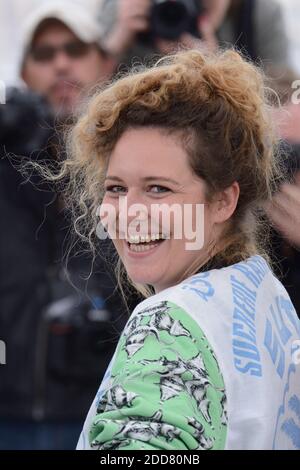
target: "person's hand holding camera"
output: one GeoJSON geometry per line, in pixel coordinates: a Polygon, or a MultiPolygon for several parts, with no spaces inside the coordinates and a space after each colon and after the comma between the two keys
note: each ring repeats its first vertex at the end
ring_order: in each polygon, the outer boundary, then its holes
{"type": "Polygon", "coordinates": [[[180,48],[206,48],[214,51],[218,45],[216,33],[223,21],[230,4],[230,0],[178,0],[174,1],[142,0],[117,0],[114,24],[102,40],[104,49],[112,56],[120,56],[124,53],[134,44],[138,34],[147,32],[152,39],[152,44],[160,53],[165,54],[172,52],[180,48]]]}
{"type": "Polygon", "coordinates": [[[156,38],[155,43],[157,49],[163,54],[167,54],[175,52],[179,49],[192,49],[205,48],[212,51],[216,50],[218,46],[218,42],[214,31],[208,17],[204,16],[199,18],[197,23],[200,39],[190,33],[186,32],[181,35],[178,40],[173,41],[161,38],[156,38]]]}
{"type": "Polygon", "coordinates": [[[127,51],[131,47],[135,40],[137,33],[143,32],[147,30],[149,26],[149,16],[150,8],[152,4],[152,0],[118,0],[117,5],[116,18],[115,23],[111,31],[102,39],[102,43],[105,50],[112,56],[118,57],[127,51]]]}
{"type": "Polygon", "coordinates": [[[199,10],[199,15],[197,19],[197,36],[189,32],[185,32],[175,41],[171,41],[161,38],[156,38],[156,46],[162,54],[167,54],[175,51],[179,48],[190,49],[205,48],[212,52],[218,48],[218,40],[216,34],[224,19],[230,4],[230,0],[198,0],[199,10]]]}

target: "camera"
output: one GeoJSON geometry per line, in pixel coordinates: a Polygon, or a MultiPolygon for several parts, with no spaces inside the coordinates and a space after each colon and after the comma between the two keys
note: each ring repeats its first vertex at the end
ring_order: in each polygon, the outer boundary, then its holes
{"type": "Polygon", "coordinates": [[[13,153],[19,155],[29,155],[33,150],[43,148],[52,133],[53,116],[47,104],[43,98],[31,91],[14,88],[7,89],[7,103],[0,106],[0,156],[9,153],[13,153]]]}
{"type": "Polygon", "coordinates": [[[204,8],[201,0],[153,0],[153,4],[150,17],[150,21],[151,37],[158,37],[170,40],[177,40],[183,33],[187,32],[199,38],[199,32],[197,26],[198,17],[203,13],[204,8]]]}

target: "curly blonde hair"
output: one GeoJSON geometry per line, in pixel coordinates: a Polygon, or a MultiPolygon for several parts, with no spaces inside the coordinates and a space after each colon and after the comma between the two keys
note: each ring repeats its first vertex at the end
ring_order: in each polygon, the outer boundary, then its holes
{"type": "MultiPolygon", "coordinates": [[[[227,264],[235,263],[257,253],[265,254],[259,234],[266,229],[261,222],[259,206],[264,201],[270,199],[281,174],[277,156],[278,141],[272,119],[272,92],[264,86],[264,77],[261,71],[232,49],[212,54],[190,49],[162,58],[153,67],[143,67],[113,81],[95,93],[85,110],[68,136],[68,157],[58,178],[69,175],[66,191],[67,201],[76,215],[76,231],[90,240],[92,244],[97,222],[97,210],[103,198],[103,183],[110,155],[119,138],[127,129],[148,126],[162,128],[171,133],[184,132],[185,137],[183,144],[188,154],[193,171],[207,182],[210,196],[237,181],[240,188],[240,195],[230,228],[224,236],[226,243],[221,255],[227,264]]],[[[144,295],[148,295],[149,290],[140,288],[144,295]]],[[[200,267],[195,265],[194,273],[200,267]]]]}

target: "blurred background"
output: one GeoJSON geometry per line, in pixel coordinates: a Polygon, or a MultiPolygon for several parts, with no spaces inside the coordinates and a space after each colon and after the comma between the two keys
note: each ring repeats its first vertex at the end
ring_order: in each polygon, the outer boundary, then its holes
{"type": "MultiPolygon", "coordinates": [[[[21,52],[21,41],[22,41],[20,28],[25,17],[33,10],[38,7],[43,3],[48,3],[50,0],[0,0],[0,77],[6,84],[11,85],[19,83],[18,64],[21,52]],[[6,44],[10,45],[9,49],[6,44]]],[[[289,56],[296,71],[300,71],[300,38],[298,33],[298,29],[300,24],[300,8],[298,0],[277,0],[282,8],[282,12],[286,28],[286,33],[289,39],[289,56]]],[[[70,4],[80,4],[94,13],[95,17],[98,17],[103,0],[68,0],[70,4]]]]}
{"type": "Polygon", "coordinates": [[[266,71],[269,85],[277,92],[282,104],[274,103],[274,114],[282,141],[281,148],[289,186],[293,188],[294,200],[280,212],[271,207],[268,212],[271,230],[271,246],[276,271],[289,293],[299,314],[300,310],[300,270],[299,257],[300,235],[300,155],[300,105],[295,100],[295,82],[300,79],[300,4],[297,0],[91,0],[0,0],[0,83],[5,86],[5,103],[0,103],[0,339],[6,343],[6,364],[0,364],[0,449],[75,449],[85,417],[114,350],[120,334],[130,312],[140,300],[132,291],[125,292],[125,298],[118,289],[114,274],[114,256],[110,241],[94,240],[97,255],[94,260],[87,246],[73,238],[70,210],[57,188],[43,180],[40,174],[32,169],[25,174],[20,170],[29,159],[53,168],[65,157],[63,130],[72,124],[82,104],[95,87],[135,63],[152,61],[165,54],[180,48],[205,48],[212,50],[233,45],[266,71]]]}
{"type": "Polygon", "coordinates": [[[293,64],[296,70],[300,72],[300,38],[298,32],[300,21],[300,13],[299,2],[296,0],[280,0],[280,4],[282,5],[286,26],[287,33],[290,41],[290,56],[293,64]]]}

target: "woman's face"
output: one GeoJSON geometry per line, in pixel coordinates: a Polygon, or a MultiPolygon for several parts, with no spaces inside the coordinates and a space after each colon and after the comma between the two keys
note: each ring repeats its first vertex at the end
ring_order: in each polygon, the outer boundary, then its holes
{"type": "Polygon", "coordinates": [[[161,129],[150,128],[128,129],[118,141],[110,157],[105,182],[105,194],[101,210],[110,206],[116,216],[112,226],[116,230],[114,235],[112,228],[107,229],[130,277],[135,283],[152,285],[157,292],[180,282],[184,274],[196,260],[206,262],[208,258],[208,245],[216,235],[214,219],[215,203],[206,203],[205,191],[206,183],[194,174],[188,163],[188,156],[180,142],[180,137],[166,134],[161,129]],[[204,210],[204,223],[202,217],[202,210],[204,210]],[[204,235],[204,247],[202,237],[202,230],[204,235]],[[194,232],[197,227],[196,237],[194,232]]]}

